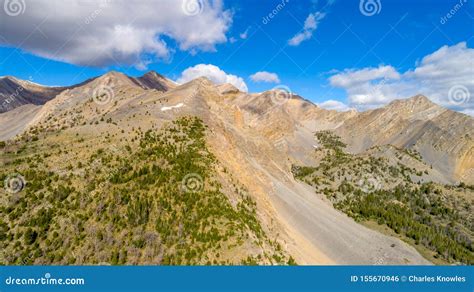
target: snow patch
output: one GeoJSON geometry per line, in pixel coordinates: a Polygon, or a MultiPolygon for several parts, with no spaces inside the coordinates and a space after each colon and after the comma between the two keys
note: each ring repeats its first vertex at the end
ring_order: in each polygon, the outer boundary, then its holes
{"type": "Polygon", "coordinates": [[[162,112],[174,109],[183,107],[184,105],[183,103],[179,103],[179,104],[172,106],[167,107],[165,106],[161,108],[161,111],[164,111],[162,112]]]}

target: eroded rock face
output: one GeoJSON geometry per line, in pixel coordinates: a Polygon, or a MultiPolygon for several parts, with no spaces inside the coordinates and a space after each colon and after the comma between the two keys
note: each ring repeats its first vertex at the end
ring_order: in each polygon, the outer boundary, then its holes
{"type": "Polygon", "coordinates": [[[0,78],[0,113],[9,111],[26,104],[41,105],[54,98],[58,94],[66,88],[62,87],[46,87],[27,81],[17,79],[13,77],[8,76],[0,78]]]}
{"type": "Polygon", "coordinates": [[[444,174],[450,182],[461,181],[472,181],[471,171],[474,167],[473,156],[474,138],[474,119],[469,116],[443,108],[429,101],[426,97],[419,95],[408,99],[395,101],[383,108],[361,113],[345,121],[341,126],[336,128],[335,132],[343,138],[353,152],[361,152],[373,146],[378,146],[390,144],[405,149],[414,149],[421,153],[423,159],[434,168],[444,174]]]}

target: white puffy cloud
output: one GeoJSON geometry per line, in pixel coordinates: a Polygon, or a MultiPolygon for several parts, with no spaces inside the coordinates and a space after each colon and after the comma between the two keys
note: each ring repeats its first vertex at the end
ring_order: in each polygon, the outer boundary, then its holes
{"type": "Polygon", "coordinates": [[[388,82],[399,81],[401,77],[397,70],[391,66],[380,66],[377,68],[364,68],[359,70],[347,69],[342,72],[332,76],[329,79],[331,86],[343,88],[347,91],[349,97],[349,101],[351,105],[362,109],[366,109],[363,107],[377,107],[386,103],[388,97],[382,91],[382,87],[388,83],[388,82]]]}
{"type": "Polygon", "coordinates": [[[181,50],[197,51],[195,50],[211,51],[215,50],[215,45],[227,41],[226,33],[231,25],[232,19],[231,13],[223,9],[222,0],[102,0],[98,1],[88,0],[64,0],[60,1],[42,0],[24,1],[24,13],[14,17],[6,15],[8,9],[0,9],[0,46],[16,47],[33,54],[50,59],[86,66],[133,65],[144,68],[146,64],[158,59],[167,59],[173,52],[175,45],[181,50]]]}
{"type": "Polygon", "coordinates": [[[339,101],[333,100],[327,100],[327,101],[317,104],[320,107],[328,110],[345,111],[351,110],[353,108],[351,108],[345,104],[339,101]]]}
{"type": "Polygon", "coordinates": [[[308,17],[306,18],[302,32],[298,33],[289,40],[288,39],[288,44],[292,46],[298,46],[304,41],[311,38],[313,34],[313,33],[317,28],[321,20],[325,17],[325,13],[317,12],[308,15],[308,17]]]}
{"type": "Polygon", "coordinates": [[[360,109],[367,109],[384,105],[395,99],[407,98],[421,93],[433,101],[446,107],[472,115],[474,108],[474,49],[468,48],[465,41],[453,46],[444,46],[433,53],[426,56],[417,63],[415,68],[404,72],[398,72],[393,66],[380,66],[376,68],[365,68],[357,70],[352,69],[341,72],[330,77],[329,81],[332,86],[345,89],[348,95],[349,104],[360,109]]]}
{"type": "Polygon", "coordinates": [[[339,87],[353,87],[358,86],[369,81],[380,79],[400,79],[400,74],[391,66],[380,66],[377,68],[366,68],[359,70],[346,70],[342,73],[331,76],[330,79],[331,85],[339,87]]]}
{"type": "Polygon", "coordinates": [[[256,72],[256,73],[250,76],[251,80],[255,82],[259,82],[276,83],[280,83],[280,80],[277,74],[265,71],[259,71],[261,72],[256,72]]]}
{"type": "Polygon", "coordinates": [[[246,84],[242,78],[235,75],[228,74],[215,65],[209,64],[199,64],[192,67],[187,68],[182,72],[181,77],[176,81],[179,83],[185,83],[190,81],[199,77],[205,77],[217,84],[221,84],[228,83],[233,85],[240,90],[244,92],[248,92],[248,88],[246,84]]]}

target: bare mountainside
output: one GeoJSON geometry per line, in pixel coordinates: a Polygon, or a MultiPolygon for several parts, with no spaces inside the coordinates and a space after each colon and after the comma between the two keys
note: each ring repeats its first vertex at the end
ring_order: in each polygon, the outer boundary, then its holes
{"type": "Polygon", "coordinates": [[[442,173],[450,181],[461,181],[470,182],[474,181],[474,121],[472,117],[443,108],[431,102],[425,96],[419,95],[406,100],[397,100],[383,108],[365,112],[346,120],[343,125],[337,128],[335,132],[349,145],[349,150],[358,153],[368,149],[373,146],[378,146],[390,144],[403,149],[411,149],[419,152],[423,160],[442,173]]]}
{"type": "MultiPolygon", "coordinates": [[[[28,81],[22,80],[10,76],[0,77],[0,113],[7,112],[24,105],[42,105],[57,96],[62,91],[86,84],[94,80],[92,79],[88,80],[82,83],[72,86],[61,87],[55,86],[52,87],[44,86],[28,81]]],[[[129,80],[139,86],[145,89],[154,89],[160,91],[166,91],[176,86],[176,84],[155,72],[149,72],[144,75],[136,78],[130,77],[125,77],[129,80]]]]}
{"type": "Polygon", "coordinates": [[[0,77],[0,113],[9,111],[26,104],[41,105],[53,98],[63,90],[66,88],[62,87],[48,87],[39,85],[29,81],[20,80],[10,76],[0,77]]]}
{"type": "MultiPolygon", "coordinates": [[[[24,107],[0,115],[0,121],[17,126],[15,132],[8,127],[1,128],[3,166],[0,178],[7,181],[15,174],[27,183],[6,194],[0,214],[2,232],[1,243],[8,263],[61,263],[94,264],[103,262],[117,264],[233,264],[238,263],[281,264],[429,264],[433,255],[422,257],[407,239],[386,235],[361,225],[345,214],[347,210],[333,207],[334,202],[326,196],[323,188],[316,188],[300,173],[294,174],[295,166],[315,167],[321,163],[321,142],[314,134],[329,130],[341,136],[351,151],[392,159],[403,174],[399,180],[389,180],[394,184],[402,182],[401,178],[415,184],[433,181],[442,193],[448,189],[445,183],[454,182],[460,175],[468,183],[466,172],[472,165],[472,135],[464,136],[458,133],[469,134],[472,118],[443,109],[441,115],[417,114],[424,111],[417,108],[397,119],[392,139],[379,137],[393,119],[382,116],[393,112],[382,109],[363,113],[327,111],[298,96],[279,91],[250,94],[240,92],[231,85],[216,85],[202,77],[180,86],[155,73],[149,73],[140,79],[113,72],[66,90],[42,106],[33,108],[24,107]],[[456,121],[449,133],[461,137],[455,149],[444,146],[435,148],[442,141],[434,129],[430,141],[422,131],[403,139],[394,136],[410,129],[411,122],[420,120],[446,130],[446,122],[439,117],[444,114],[456,121]],[[442,165],[430,164],[428,154],[444,151],[453,165],[461,161],[463,166],[446,171],[442,165]],[[379,144],[390,148],[382,152],[372,147],[379,144]],[[354,131],[365,128],[364,136],[354,131]],[[387,123],[373,123],[387,118],[387,123]]],[[[472,189],[460,188],[462,200],[442,206],[451,210],[472,205],[472,189]]],[[[459,224],[464,228],[462,246],[472,253],[472,222],[463,217],[459,224]]],[[[393,104],[417,104],[417,97],[393,104]]],[[[443,259],[448,262],[461,260],[450,254],[443,259]]],[[[441,225],[432,232],[443,232],[441,225]]]]}

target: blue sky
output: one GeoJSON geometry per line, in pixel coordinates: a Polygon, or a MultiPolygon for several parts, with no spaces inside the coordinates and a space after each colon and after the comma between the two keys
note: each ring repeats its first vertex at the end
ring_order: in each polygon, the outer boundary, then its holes
{"type": "MultiPolygon", "coordinates": [[[[180,79],[183,71],[198,64],[212,64],[229,74],[242,78],[251,93],[270,89],[281,84],[304,97],[318,103],[330,100],[340,101],[349,107],[359,107],[363,109],[388,102],[396,96],[388,94],[396,90],[408,94],[419,90],[441,104],[470,114],[473,109],[474,96],[453,104],[446,97],[450,88],[458,84],[450,83],[448,87],[439,87],[440,93],[423,92],[424,86],[417,87],[417,82],[432,84],[433,80],[413,76],[409,73],[419,67],[425,57],[434,53],[444,46],[447,51],[440,62],[450,56],[458,57],[460,52],[470,59],[474,45],[474,1],[454,0],[386,0],[374,1],[377,12],[369,17],[362,12],[359,0],[306,1],[288,0],[260,0],[225,1],[216,3],[201,1],[203,13],[189,16],[197,19],[206,13],[207,5],[211,5],[216,18],[225,18],[226,26],[219,31],[226,37],[211,40],[211,45],[185,46],[179,36],[170,36],[165,33],[154,36],[166,43],[168,51],[166,58],[145,50],[140,56],[146,60],[145,65],[121,61],[89,66],[84,66],[84,61],[62,56],[59,62],[41,47],[36,49],[34,44],[25,47],[19,40],[9,40],[9,30],[14,30],[12,20],[20,21],[22,17],[27,17],[32,4],[25,0],[24,14],[18,16],[0,15],[0,37],[4,33],[5,38],[0,38],[0,75],[10,75],[48,85],[70,85],[113,69],[135,77],[149,70],[154,70],[174,80],[180,79]],[[372,76],[367,79],[370,85],[352,84],[331,82],[331,76],[342,74],[347,78],[355,78],[361,74],[351,75],[347,73],[366,69],[372,76]],[[360,95],[369,86],[383,86],[382,91],[386,98],[364,100],[360,95]],[[255,82],[249,77],[259,71],[276,73],[280,82],[255,82]],[[296,45],[291,45],[288,41],[298,33],[306,33],[307,39],[296,45]],[[310,15],[323,15],[305,29],[305,22],[310,15]],[[263,19],[273,11],[278,11],[272,18],[263,19]],[[371,71],[369,69],[385,68],[388,70],[371,71]],[[387,79],[380,85],[380,79],[387,79]],[[451,49],[458,45],[459,50],[451,49]],[[392,74],[388,78],[383,74],[392,74]]],[[[469,79],[473,71],[469,69],[457,79],[459,84],[470,93],[473,87],[469,79]]],[[[51,29],[34,29],[36,24],[32,22],[30,32],[49,41],[54,39],[48,35],[51,29]]],[[[152,5],[148,8],[159,17],[164,11],[152,5]]],[[[433,65],[427,61],[425,67],[447,67],[438,63],[433,65]]],[[[465,61],[466,66],[473,68],[473,59],[465,61]]],[[[458,73],[445,71],[447,78],[458,73]]],[[[80,49],[75,54],[82,54],[80,49]]],[[[58,9],[55,13],[63,13],[58,9]]],[[[123,38],[123,42],[131,41],[123,38]]]]}

